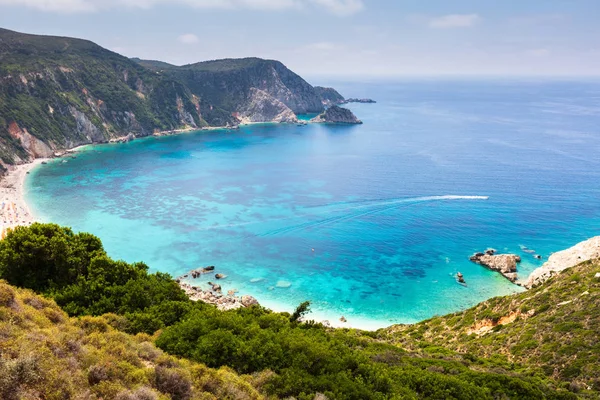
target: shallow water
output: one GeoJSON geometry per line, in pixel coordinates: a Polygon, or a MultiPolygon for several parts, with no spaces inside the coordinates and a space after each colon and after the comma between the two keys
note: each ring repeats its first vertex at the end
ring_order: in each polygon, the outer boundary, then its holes
{"type": "Polygon", "coordinates": [[[359,126],[306,125],[253,125],[235,132],[209,131],[90,148],[73,159],[55,161],[36,169],[27,180],[28,200],[41,220],[56,222],[99,235],[111,256],[129,261],[143,260],[155,269],[177,276],[200,266],[217,265],[217,271],[229,276],[221,283],[225,291],[234,288],[257,297],[262,304],[288,312],[305,299],[313,302],[312,318],[336,321],[344,314],[351,326],[374,328],[401,322],[413,322],[468,307],[488,298],[522,290],[499,275],[467,261],[471,253],[490,247],[523,255],[520,271],[522,278],[541,263],[522,248],[527,247],[544,256],[600,233],[600,133],[600,84],[595,82],[426,81],[391,83],[336,83],[346,97],[374,97],[379,103],[348,105],[366,124],[359,126]],[[453,276],[459,271],[465,275],[467,288],[457,284],[453,276]]]}

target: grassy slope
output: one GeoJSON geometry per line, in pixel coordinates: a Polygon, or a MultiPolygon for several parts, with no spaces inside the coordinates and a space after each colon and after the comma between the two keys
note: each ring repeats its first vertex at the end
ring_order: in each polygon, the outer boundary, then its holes
{"type": "Polygon", "coordinates": [[[379,337],[409,350],[434,351],[437,346],[462,353],[495,360],[519,372],[536,375],[544,375],[555,379],[571,390],[592,397],[599,396],[600,390],[600,279],[594,277],[600,270],[600,261],[592,261],[567,270],[542,286],[517,295],[491,299],[471,309],[442,317],[436,317],[418,324],[407,326],[395,326],[379,332],[379,337]]]}
{"type": "MultiPolygon", "coordinates": [[[[131,336],[113,329],[109,324],[118,325],[120,317],[112,315],[71,319],[52,301],[43,298],[28,290],[16,289],[0,280],[0,398],[5,400],[43,398],[48,400],[76,398],[81,399],[196,399],[222,399],[231,398],[258,399],[262,398],[251,384],[253,378],[238,375],[226,368],[210,369],[203,365],[166,355],[152,344],[152,338],[146,335],[131,336]]],[[[261,377],[257,376],[254,382],[259,384],[261,377]]]]}

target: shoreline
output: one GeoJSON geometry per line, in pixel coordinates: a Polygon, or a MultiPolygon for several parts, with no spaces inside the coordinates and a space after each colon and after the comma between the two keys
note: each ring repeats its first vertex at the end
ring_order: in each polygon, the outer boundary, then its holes
{"type": "MultiPolygon", "coordinates": [[[[159,132],[149,136],[131,138],[132,135],[116,138],[104,143],[94,143],[79,145],[69,149],[57,151],[54,158],[38,158],[23,164],[8,166],[6,174],[0,178],[0,193],[3,197],[0,206],[1,239],[5,236],[7,230],[22,226],[28,226],[39,221],[33,213],[26,201],[26,188],[25,184],[28,174],[35,168],[48,161],[65,157],[98,145],[121,143],[152,137],[170,136],[185,133],[222,130],[226,131],[237,130],[238,127],[207,127],[203,128],[191,128],[159,132]]],[[[345,321],[337,319],[329,319],[321,312],[313,312],[306,317],[321,322],[328,326],[334,328],[356,329],[374,331],[382,327],[377,321],[362,318],[345,321]]],[[[542,284],[544,280],[556,272],[574,265],[566,265],[560,269],[555,266],[551,268],[546,263],[531,272],[527,278],[531,280],[535,275],[538,284],[542,284]],[[541,280],[537,275],[545,275],[541,280]]],[[[194,285],[186,285],[182,288],[192,300],[200,300],[216,305],[223,304],[210,301],[215,296],[208,290],[196,290],[194,285]]],[[[234,292],[217,298],[224,300],[226,305],[232,305],[236,308],[242,307],[243,300],[249,298],[256,301],[253,297],[246,294],[234,292]]],[[[259,304],[276,312],[292,312],[281,304],[276,304],[263,300],[259,304]]],[[[600,249],[600,242],[595,238],[595,248],[600,249]]],[[[573,247],[562,251],[572,253],[573,247]]],[[[581,253],[577,253],[577,261],[581,260],[581,253]]],[[[530,289],[533,285],[524,285],[526,289],[530,289]]],[[[253,123],[247,125],[264,124],[262,123],[253,123]]]]}
{"type": "Polygon", "coordinates": [[[0,205],[0,222],[1,230],[0,237],[3,239],[9,229],[13,229],[19,226],[28,226],[38,221],[27,203],[25,197],[25,183],[27,175],[36,167],[49,160],[48,158],[38,158],[31,162],[9,167],[6,174],[0,179],[0,193],[2,197],[0,205]]]}

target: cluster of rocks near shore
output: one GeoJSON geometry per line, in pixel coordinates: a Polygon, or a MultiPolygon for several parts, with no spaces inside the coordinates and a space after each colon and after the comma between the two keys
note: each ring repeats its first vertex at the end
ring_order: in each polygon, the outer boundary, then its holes
{"type": "MultiPolygon", "coordinates": [[[[600,236],[579,243],[571,248],[552,254],[544,264],[532,272],[526,280],[518,280],[517,269],[517,264],[521,262],[521,256],[514,254],[496,254],[496,250],[489,249],[482,253],[477,253],[470,257],[471,261],[484,266],[492,270],[500,273],[509,280],[514,283],[529,289],[540,285],[549,279],[567,269],[587,261],[595,259],[600,259],[600,236]]],[[[543,258],[532,250],[522,246],[523,251],[530,254],[535,254],[534,257],[539,260],[543,258]]],[[[460,273],[456,276],[458,281],[464,283],[464,277],[460,273]]]]}
{"type": "MultiPolygon", "coordinates": [[[[248,295],[239,296],[235,295],[238,291],[235,289],[230,290],[225,295],[220,284],[213,282],[208,282],[210,288],[206,289],[184,282],[185,279],[196,279],[206,274],[214,272],[215,266],[208,266],[206,267],[193,270],[186,274],[177,278],[176,281],[180,287],[192,301],[202,301],[206,303],[215,305],[218,309],[223,311],[258,305],[258,301],[253,297],[248,295]]],[[[214,278],[218,280],[225,279],[227,276],[223,274],[217,273],[214,278]]]]}
{"type": "Polygon", "coordinates": [[[477,253],[470,257],[471,261],[484,266],[494,271],[499,272],[510,281],[514,283],[518,280],[517,270],[517,264],[521,262],[521,257],[514,254],[496,254],[496,250],[492,249],[489,249],[482,253],[477,253]]]}

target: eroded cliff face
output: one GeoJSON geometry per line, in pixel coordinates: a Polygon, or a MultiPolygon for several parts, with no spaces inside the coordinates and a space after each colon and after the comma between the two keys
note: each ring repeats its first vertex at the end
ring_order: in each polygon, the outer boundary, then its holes
{"type": "MultiPolygon", "coordinates": [[[[4,165],[26,161],[36,157],[45,157],[59,150],[83,144],[105,142],[112,138],[132,134],[137,137],[150,135],[155,132],[188,127],[199,127],[207,125],[202,113],[203,104],[181,83],[161,76],[124,57],[83,40],[22,34],[0,29],[0,164],[4,165]]],[[[223,119],[228,123],[235,123],[230,115],[223,119]]]]}
{"type": "Polygon", "coordinates": [[[320,97],[314,87],[299,76],[277,61],[254,58],[245,59],[230,59],[204,62],[178,67],[174,66],[166,67],[162,65],[156,68],[163,73],[184,83],[197,96],[226,110],[236,113],[240,113],[249,108],[248,99],[252,98],[254,89],[261,90],[285,105],[295,114],[323,112],[324,108],[320,97]]]}
{"type": "MultiPolygon", "coordinates": [[[[140,137],[178,129],[211,126],[235,126],[241,122],[297,122],[298,113],[318,113],[324,111],[324,97],[337,99],[340,95],[332,89],[318,90],[277,61],[254,58],[205,62],[181,67],[155,62],[134,61],[85,40],[60,37],[29,35],[0,29],[0,167],[29,160],[83,144],[106,142],[119,137],[140,137]]],[[[332,108],[323,115],[324,122],[360,123],[350,112],[332,108]]]]}
{"type": "Polygon", "coordinates": [[[240,112],[237,115],[241,123],[271,122],[290,123],[294,123],[298,122],[297,117],[292,110],[283,103],[270,95],[266,92],[255,88],[251,88],[248,98],[240,112]]]}

